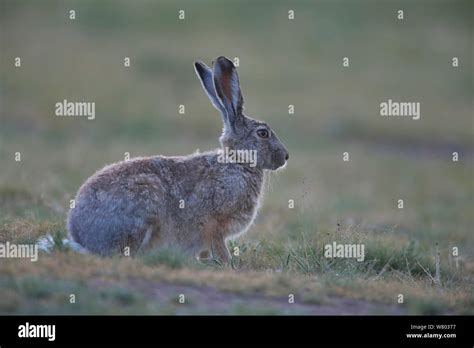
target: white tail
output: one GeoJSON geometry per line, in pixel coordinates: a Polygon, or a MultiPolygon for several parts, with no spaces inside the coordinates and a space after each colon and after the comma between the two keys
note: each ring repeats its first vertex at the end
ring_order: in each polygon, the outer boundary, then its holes
{"type": "MultiPolygon", "coordinates": [[[[55,242],[53,238],[50,234],[46,235],[47,236],[42,237],[37,240],[36,244],[38,247],[38,249],[43,251],[47,253],[50,253],[53,249],[55,245],[55,242]]],[[[62,247],[65,247],[70,249],[76,252],[84,254],[89,254],[90,252],[81,246],[81,245],[74,241],[65,238],[61,241],[62,245],[62,247]]]]}

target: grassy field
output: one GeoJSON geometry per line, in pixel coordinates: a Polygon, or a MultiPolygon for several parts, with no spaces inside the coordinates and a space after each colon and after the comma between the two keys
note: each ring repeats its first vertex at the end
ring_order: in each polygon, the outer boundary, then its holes
{"type": "Polygon", "coordinates": [[[0,130],[0,243],[35,243],[38,238],[50,233],[57,241],[66,236],[65,220],[70,200],[85,179],[106,164],[122,160],[126,151],[133,156],[161,154],[180,155],[217,147],[221,125],[219,116],[207,100],[193,71],[193,60],[208,62],[220,55],[239,58],[239,75],[249,115],[268,121],[291,153],[287,169],[270,175],[263,206],[249,233],[232,243],[241,251],[229,265],[203,264],[167,250],[155,251],[133,257],[102,258],[77,254],[59,246],[50,254],[42,253],[37,261],[0,258],[0,314],[423,314],[474,313],[474,205],[473,38],[472,3],[468,1],[283,1],[134,1],[1,1],[0,130]],[[380,117],[379,104],[389,99],[421,102],[421,120],[380,117]],[[55,117],[54,104],[63,100],[96,102],[96,119],[55,117]],[[325,243],[364,243],[366,254],[365,261],[324,258],[325,243]],[[350,67],[342,68],[342,57],[350,57],[350,67]],[[404,9],[404,20],[396,19],[399,8],[404,9]],[[131,67],[123,67],[124,56],[131,59],[131,67]],[[70,9],[76,10],[76,20],[68,19],[70,9]],[[295,20],[288,20],[288,10],[295,10],[295,20]],[[178,20],[178,10],[185,10],[185,20],[178,20]],[[21,67],[14,67],[14,57],[21,57],[21,67]],[[452,67],[452,57],[459,57],[459,67],[452,67]],[[295,105],[295,114],[287,114],[289,104],[295,105]],[[459,161],[452,162],[452,152],[459,152],[459,161]],[[187,109],[184,115],[177,113],[181,103],[187,109]],[[350,161],[343,161],[343,152],[350,152],[350,161]],[[404,209],[397,208],[398,199],[404,200],[404,209]],[[14,161],[16,152],[21,152],[21,162],[14,161]],[[290,210],[288,200],[294,200],[295,207],[290,210]],[[185,303],[179,303],[180,294],[185,295],[185,303]],[[287,303],[291,293],[296,302],[287,303]],[[439,282],[435,275],[439,263],[439,282]]]}

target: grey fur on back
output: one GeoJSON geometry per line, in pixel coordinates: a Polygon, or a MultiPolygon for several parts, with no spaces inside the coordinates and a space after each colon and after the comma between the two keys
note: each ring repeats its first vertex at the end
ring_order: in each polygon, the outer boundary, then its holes
{"type": "Polygon", "coordinates": [[[176,247],[194,257],[205,251],[225,263],[230,257],[225,243],[227,239],[245,232],[252,222],[258,209],[266,170],[274,170],[286,164],[288,153],[275,134],[265,123],[249,118],[243,114],[243,99],[235,66],[226,58],[220,57],[215,60],[212,70],[203,63],[195,63],[196,72],[206,93],[214,106],[220,111],[224,126],[221,138],[222,148],[209,152],[179,157],[158,156],[145,158],[137,158],[107,166],[90,177],[80,188],[75,199],[75,208],[70,210],[67,223],[70,238],[87,250],[104,256],[123,251],[128,246],[132,252],[151,247],[176,247]],[[243,163],[221,160],[224,148],[231,150],[255,150],[257,163],[243,163]]]}

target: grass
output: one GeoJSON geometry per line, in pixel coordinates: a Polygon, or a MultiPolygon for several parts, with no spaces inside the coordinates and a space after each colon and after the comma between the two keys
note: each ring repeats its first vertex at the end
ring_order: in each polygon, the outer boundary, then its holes
{"type": "Polygon", "coordinates": [[[286,21],[287,3],[283,1],[251,3],[241,0],[222,5],[210,0],[195,4],[185,1],[92,2],[71,2],[67,9],[54,0],[17,2],[6,0],[1,2],[1,43],[0,194],[0,243],[31,243],[50,233],[57,245],[51,254],[40,254],[38,262],[0,259],[0,313],[77,314],[313,314],[331,307],[342,312],[346,300],[362,312],[423,314],[474,313],[473,165],[472,108],[472,25],[472,2],[435,0],[426,4],[402,3],[408,15],[404,23],[394,20],[393,7],[372,2],[295,1],[296,22],[286,21]],[[240,58],[239,73],[249,115],[268,121],[291,152],[288,168],[270,176],[260,214],[247,234],[228,245],[239,250],[229,266],[187,259],[170,250],[154,250],[132,258],[79,255],[59,246],[66,234],[65,221],[70,201],[86,178],[106,164],[122,160],[126,151],[133,156],[158,154],[181,155],[216,147],[221,125],[218,114],[207,101],[191,68],[194,60],[210,61],[218,55],[240,58]],[[379,103],[390,98],[421,102],[421,120],[389,119],[378,117],[379,103]],[[54,117],[53,104],[63,99],[96,101],[97,118],[92,121],[54,117]],[[364,261],[324,258],[325,243],[364,243],[366,253],[364,261]],[[71,5],[79,9],[75,23],[63,16],[71,5]],[[186,8],[187,20],[179,23],[174,17],[177,8],[186,8]],[[435,284],[437,245],[440,252],[440,282],[435,284]],[[288,293],[294,293],[299,306],[287,307],[288,293]],[[177,294],[185,292],[189,301],[185,306],[177,303],[177,294]],[[8,64],[17,56],[23,57],[20,70],[8,64]],[[461,64],[456,70],[449,64],[453,55],[459,56],[461,64]],[[131,56],[132,67],[126,69],[121,65],[124,57],[131,56]],[[351,68],[343,69],[340,60],[349,55],[351,68]],[[177,105],[186,105],[186,115],[178,115],[177,105]],[[288,115],[288,104],[295,104],[295,115],[288,115]],[[459,162],[452,162],[452,151],[459,151],[459,162]],[[404,209],[397,209],[397,199],[404,199],[404,209]],[[350,153],[349,163],[341,159],[345,151],[350,153]],[[69,303],[70,293],[76,294],[76,304],[69,303]],[[21,152],[21,162],[14,161],[14,153],[21,152]],[[405,303],[397,304],[398,295],[404,294],[405,303]],[[453,247],[459,248],[459,256],[453,256],[453,247]]]}
{"type": "Polygon", "coordinates": [[[185,257],[177,251],[166,249],[160,250],[154,250],[146,253],[142,258],[143,263],[148,266],[152,266],[163,265],[168,267],[174,269],[182,268],[190,264],[190,260],[185,257]]]}
{"type": "MultiPolygon", "coordinates": [[[[315,242],[304,238],[297,246],[247,242],[242,244],[234,242],[232,246],[239,248],[240,255],[233,258],[231,266],[206,265],[167,251],[151,251],[135,258],[101,258],[90,255],[81,255],[58,249],[51,254],[41,253],[38,261],[34,263],[27,260],[4,260],[0,265],[1,277],[6,296],[4,301],[0,303],[0,311],[7,313],[41,313],[49,303],[48,313],[75,313],[100,312],[121,314],[132,313],[195,313],[216,313],[237,314],[248,313],[251,309],[238,296],[248,296],[247,301],[263,298],[277,299],[277,305],[273,303],[252,314],[276,313],[283,314],[306,313],[302,308],[291,310],[281,308],[288,294],[293,293],[301,304],[323,306],[334,298],[349,299],[379,303],[382,311],[385,306],[398,306],[397,310],[412,314],[472,313],[474,309],[472,289],[472,271],[468,272],[466,265],[456,267],[445,259],[441,261],[441,285],[434,284],[426,271],[434,268],[434,259],[427,256],[411,243],[394,248],[387,252],[387,242],[370,247],[376,254],[367,256],[364,262],[345,260],[326,260],[314,245],[325,242],[317,238],[315,242]],[[184,308],[177,303],[177,295],[197,288],[210,287],[227,294],[229,304],[225,309],[202,306],[202,302],[193,301],[192,296],[186,300],[187,304],[184,308]],[[167,306],[168,302],[149,294],[151,288],[163,288],[177,308],[167,306]],[[88,303],[72,306],[67,300],[71,292],[88,303]],[[405,304],[396,304],[398,294],[404,294],[405,304]],[[143,308],[151,303],[155,312],[143,308]],[[172,284],[176,288],[168,289],[166,284],[172,284]],[[146,285],[136,284],[146,281],[146,285]]],[[[370,234],[364,238],[371,239],[370,234]]]]}

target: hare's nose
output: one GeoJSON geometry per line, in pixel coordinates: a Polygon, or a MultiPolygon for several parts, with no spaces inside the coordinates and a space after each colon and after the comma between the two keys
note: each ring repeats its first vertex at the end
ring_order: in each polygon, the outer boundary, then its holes
{"type": "Polygon", "coordinates": [[[285,160],[288,161],[289,157],[289,153],[287,152],[286,151],[285,160]]]}

